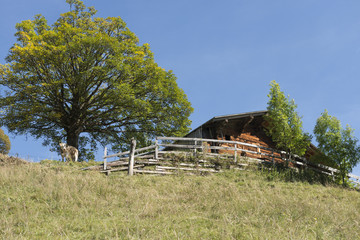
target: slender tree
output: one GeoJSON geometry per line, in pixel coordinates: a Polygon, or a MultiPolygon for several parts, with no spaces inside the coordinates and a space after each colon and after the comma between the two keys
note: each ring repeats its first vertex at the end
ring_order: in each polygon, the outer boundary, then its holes
{"type": "Polygon", "coordinates": [[[65,0],[71,7],[70,11],[63,14],[53,25],[49,25],[43,15],[36,15],[34,20],[26,20],[16,25],[17,42],[12,47],[6,59],[8,64],[0,66],[0,84],[4,86],[0,99],[1,119],[0,123],[8,128],[10,132],[17,134],[29,133],[35,137],[45,139],[44,144],[57,144],[63,138],[68,144],[78,148],[90,143],[94,147],[98,141],[103,144],[116,143],[121,140],[122,134],[127,131],[144,132],[147,136],[160,135],[181,135],[188,131],[190,123],[188,119],[192,109],[183,90],[178,87],[174,74],[170,71],[166,71],[156,64],[148,44],[140,45],[137,36],[127,28],[125,22],[119,17],[95,18],[96,10],[92,7],[86,8],[81,0],[65,0]]]}
{"type": "Polygon", "coordinates": [[[291,154],[296,154],[300,156],[304,155],[309,146],[311,138],[309,134],[303,132],[301,118],[296,111],[297,106],[294,101],[289,99],[289,97],[285,97],[285,94],[280,90],[280,86],[276,81],[272,81],[270,85],[271,86],[270,91],[268,95],[269,99],[268,106],[267,108],[268,112],[265,118],[268,123],[266,130],[268,134],[276,144],[277,148],[284,150],[288,152],[291,159],[291,154]]]}
{"type": "Polygon", "coordinates": [[[329,115],[326,109],[317,120],[316,125],[314,129],[314,134],[318,143],[318,147],[327,160],[332,162],[337,167],[339,171],[338,175],[343,185],[346,185],[347,175],[351,172],[353,168],[360,160],[360,147],[356,144],[358,144],[358,139],[354,135],[354,131],[348,124],[344,130],[341,125],[340,121],[335,117],[329,115]]]}

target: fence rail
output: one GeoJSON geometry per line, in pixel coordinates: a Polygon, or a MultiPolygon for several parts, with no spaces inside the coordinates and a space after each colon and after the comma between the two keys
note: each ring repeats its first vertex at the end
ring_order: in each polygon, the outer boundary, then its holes
{"type": "MultiPolygon", "coordinates": [[[[333,177],[340,170],[320,164],[308,162],[305,158],[294,155],[290,155],[286,152],[258,145],[236,141],[232,141],[212,139],[194,138],[170,137],[157,137],[154,145],[137,149],[133,151],[120,152],[115,154],[107,155],[107,150],[105,147],[104,156],[104,171],[107,171],[107,159],[116,157],[120,159],[129,159],[133,153],[134,158],[144,157],[151,158],[155,161],[159,160],[159,155],[166,153],[175,153],[186,152],[195,156],[200,153],[207,156],[233,157],[235,164],[237,161],[240,155],[251,155],[258,159],[261,162],[268,162],[274,164],[277,162],[290,162],[295,166],[299,166],[313,169],[313,170],[333,177]],[[218,153],[223,150],[226,154],[218,153]]],[[[348,174],[350,181],[360,186],[360,177],[353,174],[348,174]]],[[[145,170],[134,169],[134,172],[150,172],[145,170]]]]}

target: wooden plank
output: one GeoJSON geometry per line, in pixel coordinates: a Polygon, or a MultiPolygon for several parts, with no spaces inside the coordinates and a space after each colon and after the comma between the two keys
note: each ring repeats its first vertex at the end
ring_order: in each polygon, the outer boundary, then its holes
{"type": "Polygon", "coordinates": [[[210,146],[209,149],[220,150],[235,150],[235,148],[234,147],[230,147],[218,146],[210,146]]]}
{"type": "MultiPolygon", "coordinates": [[[[125,151],[127,152],[121,152],[114,154],[106,156],[106,158],[117,157],[124,155],[126,155],[130,154],[130,151],[125,151]]],[[[147,150],[155,148],[155,145],[152,145],[147,147],[136,149],[135,152],[136,153],[147,150]]]]}
{"type": "Polygon", "coordinates": [[[353,178],[357,180],[360,180],[360,177],[356,175],[350,173],[349,175],[348,173],[348,177],[353,178]]]}
{"type": "Polygon", "coordinates": [[[180,154],[191,155],[193,154],[189,152],[179,151],[159,151],[159,154],[180,154]]]}
{"type": "MultiPolygon", "coordinates": [[[[196,167],[209,168],[213,168],[216,166],[213,164],[209,164],[201,163],[197,164],[187,163],[179,163],[175,166],[188,167],[196,167]]],[[[172,162],[161,161],[156,164],[153,165],[164,166],[172,166],[173,168],[174,164],[173,162],[172,162]]]]}
{"type": "Polygon", "coordinates": [[[159,149],[158,140],[156,136],[155,143],[155,157],[154,155],[155,159],[158,159],[158,155],[159,149]]]}
{"type": "Polygon", "coordinates": [[[188,145],[172,144],[159,144],[159,146],[167,147],[182,148],[190,149],[194,149],[198,148],[201,149],[201,146],[195,145],[188,145]]]}
{"type": "Polygon", "coordinates": [[[236,164],[237,160],[237,144],[234,144],[234,161],[236,164]]]}
{"type": "Polygon", "coordinates": [[[107,158],[106,160],[107,156],[107,147],[105,147],[104,150],[104,155],[103,160],[104,158],[103,169],[106,170],[107,168],[107,158]]]}
{"type": "Polygon", "coordinates": [[[127,171],[128,169],[128,167],[119,167],[121,168],[112,169],[105,171],[100,171],[103,172],[110,172],[123,171],[127,171]]]}
{"type": "Polygon", "coordinates": [[[125,151],[127,152],[122,152],[110,155],[106,156],[106,158],[118,157],[123,155],[127,155],[131,152],[129,151],[125,151]]]}
{"type": "Polygon", "coordinates": [[[154,151],[150,151],[152,152],[148,152],[136,154],[135,153],[134,157],[138,157],[149,156],[153,157],[153,155],[154,151]]]}
{"type": "Polygon", "coordinates": [[[189,168],[175,167],[159,166],[157,166],[156,169],[174,170],[193,171],[208,172],[212,172],[217,173],[221,171],[211,169],[197,168],[189,168]]]}
{"type": "MultiPolygon", "coordinates": [[[[149,158],[151,159],[145,159],[149,162],[160,162],[158,161],[162,159],[155,160],[157,159],[153,159],[149,158]]],[[[140,162],[141,162],[141,160],[137,160],[140,162]]]]}
{"type": "MultiPolygon", "coordinates": [[[[128,169],[128,167],[121,167],[119,168],[112,169],[106,170],[101,171],[99,172],[105,173],[112,172],[123,171],[127,171],[128,169]]],[[[146,165],[134,165],[134,169],[139,168],[141,168],[145,166],[146,165]]]]}
{"type": "Polygon", "coordinates": [[[152,149],[153,149],[157,146],[153,145],[149,145],[151,146],[136,149],[135,152],[136,153],[147,150],[152,149]]]}
{"type": "Polygon", "coordinates": [[[196,141],[209,142],[220,143],[237,144],[245,146],[254,147],[256,148],[257,147],[264,149],[270,150],[272,149],[261,146],[256,145],[242,142],[236,141],[221,140],[213,139],[194,138],[189,138],[173,137],[158,137],[158,140],[166,140],[183,141],[196,141]]]}
{"type": "Polygon", "coordinates": [[[175,174],[172,172],[164,172],[160,171],[144,170],[140,170],[134,169],[134,173],[139,173],[154,174],[169,175],[175,174]]]}
{"type": "Polygon", "coordinates": [[[128,175],[131,176],[133,175],[134,159],[135,150],[136,146],[136,140],[133,138],[132,137],[131,144],[129,160],[128,175]]]}
{"type": "Polygon", "coordinates": [[[118,161],[120,162],[112,162],[108,163],[108,165],[106,166],[111,167],[124,166],[128,166],[129,163],[128,162],[120,161],[122,162],[118,161]]]}
{"type": "Polygon", "coordinates": [[[196,167],[198,166],[208,168],[213,168],[216,166],[212,164],[213,165],[206,164],[208,165],[202,164],[198,164],[200,165],[185,163],[180,163],[179,166],[190,167],[196,167]]]}
{"type": "Polygon", "coordinates": [[[153,166],[158,165],[161,163],[157,161],[158,162],[150,161],[135,161],[136,164],[142,164],[146,166],[153,166]]]}
{"type": "MultiPolygon", "coordinates": [[[[196,157],[197,153],[197,149],[198,145],[197,147],[197,141],[194,142],[195,147],[193,149],[193,156],[196,157]]],[[[202,148],[202,146],[198,146],[200,147],[201,150],[202,148]]]]}
{"type": "MultiPolygon", "coordinates": [[[[144,152],[146,153],[143,153],[139,154],[133,156],[136,158],[146,158],[150,157],[153,158],[153,154],[152,153],[154,152],[144,152]]],[[[128,157],[122,157],[117,160],[114,161],[124,160],[128,160],[130,158],[128,157]]]]}

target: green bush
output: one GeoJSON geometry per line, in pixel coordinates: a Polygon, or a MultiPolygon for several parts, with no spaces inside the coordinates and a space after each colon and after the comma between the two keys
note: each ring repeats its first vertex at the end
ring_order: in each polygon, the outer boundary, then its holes
{"type": "Polygon", "coordinates": [[[9,153],[11,146],[11,144],[9,138],[4,132],[1,128],[0,131],[0,153],[7,154],[9,153]]]}

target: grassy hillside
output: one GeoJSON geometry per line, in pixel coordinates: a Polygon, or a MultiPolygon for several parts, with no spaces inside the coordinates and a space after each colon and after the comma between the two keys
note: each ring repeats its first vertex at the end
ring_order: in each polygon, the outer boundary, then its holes
{"type": "Polygon", "coordinates": [[[157,176],[139,175],[131,177],[120,175],[105,176],[95,172],[80,172],[78,166],[45,163],[41,164],[0,165],[0,239],[7,239],[360,239],[360,193],[356,191],[330,186],[300,182],[286,182],[277,177],[270,179],[268,175],[260,172],[244,171],[230,171],[216,175],[200,176],[157,176]]]}

